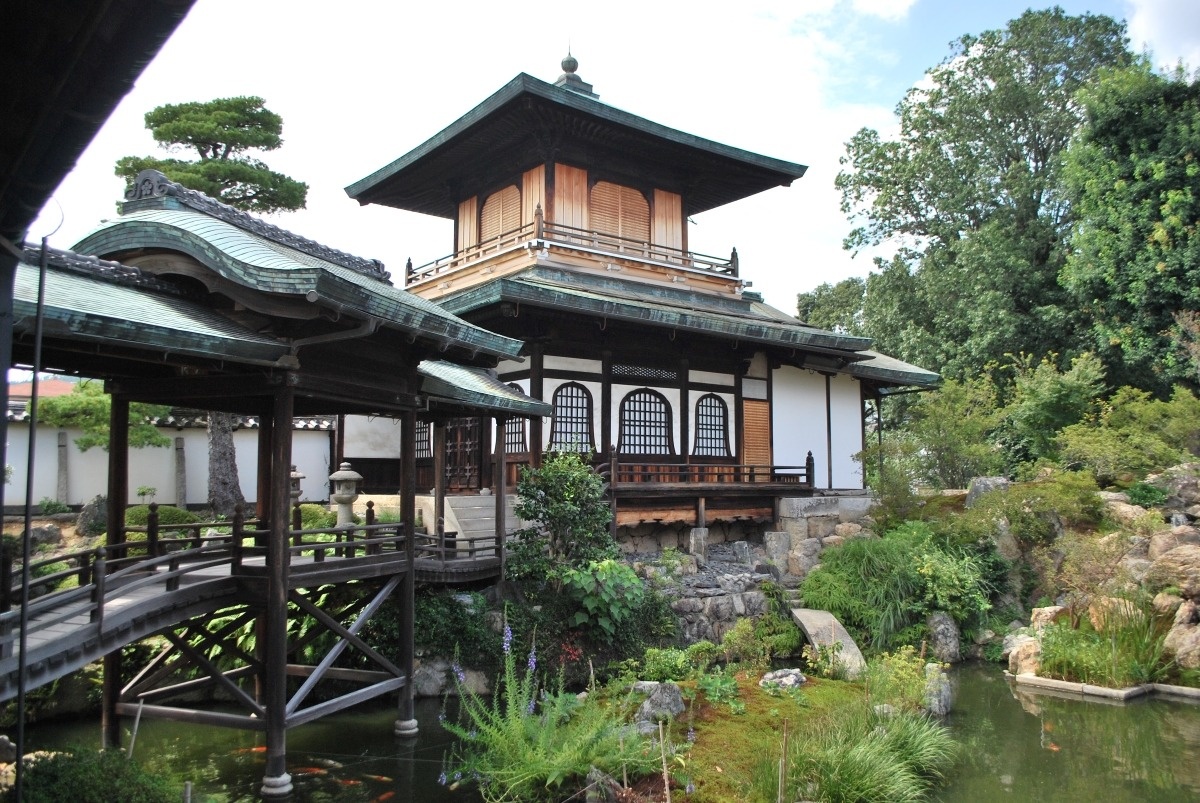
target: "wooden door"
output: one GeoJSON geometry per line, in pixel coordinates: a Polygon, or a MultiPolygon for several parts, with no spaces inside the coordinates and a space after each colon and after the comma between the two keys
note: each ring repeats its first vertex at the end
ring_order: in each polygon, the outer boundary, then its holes
{"type": "Polygon", "coordinates": [[[768,401],[745,399],[743,403],[743,426],[742,441],[744,445],[744,463],[752,467],[750,476],[745,479],[751,481],[770,481],[770,466],[772,462],[770,409],[768,401]]]}
{"type": "Polygon", "coordinates": [[[446,493],[458,493],[480,489],[481,437],[480,419],[472,417],[453,419],[446,424],[446,493]]]}

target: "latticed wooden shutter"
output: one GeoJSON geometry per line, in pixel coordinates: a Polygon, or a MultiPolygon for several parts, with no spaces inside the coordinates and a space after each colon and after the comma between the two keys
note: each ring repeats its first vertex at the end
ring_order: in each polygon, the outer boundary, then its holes
{"type": "Polygon", "coordinates": [[[591,226],[596,231],[642,242],[649,242],[650,222],[649,206],[643,195],[637,190],[604,181],[594,184],[589,197],[589,213],[591,226]]]}
{"type": "MultiPolygon", "coordinates": [[[[744,426],[743,430],[744,454],[744,462],[749,465],[767,466],[772,463],[770,416],[769,402],[764,400],[747,400],[743,401],[744,426]]],[[[763,480],[769,479],[769,475],[764,475],[763,480]]]]}
{"type": "Polygon", "coordinates": [[[480,242],[485,243],[498,237],[502,234],[520,228],[520,193],[516,185],[511,185],[490,195],[483,205],[480,216],[480,242]]]}

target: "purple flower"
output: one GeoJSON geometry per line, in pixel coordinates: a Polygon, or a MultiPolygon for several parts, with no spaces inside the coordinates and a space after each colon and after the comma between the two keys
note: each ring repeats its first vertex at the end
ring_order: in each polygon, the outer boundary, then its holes
{"type": "Polygon", "coordinates": [[[685,793],[689,795],[694,794],[695,790],[695,786],[693,782],[689,781],[685,789],[685,793]]]}
{"type": "Polygon", "coordinates": [[[439,723],[444,723],[446,720],[446,715],[444,711],[440,711],[438,715],[438,719],[439,723]]]}
{"type": "Polygon", "coordinates": [[[453,663],[451,668],[457,682],[460,684],[464,683],[466,679],[465,673],[461,667],[457,663],[453,663]]]}
{"type": "Polygon", "coordinates": [[[527,670],[530,672],[535,672],[537,664],[536,659],[536,647],[535,645],[531,647],[528,659],[527,666],[527,670]]]}
{"type": "Polygon", "coordinates": [[[447,785],[448,779],[445,771],[442,771],[438,777],[438,783],[443,786],[447,785]]]}
{"type": "Polygon", "coordinates": [[[510,653],[512,638],[513,636],[511,628],[508,624],[505,624],[503,635],[503,643],[502,641],[503,650],[506,655],[510,653]]]}
{"type": "Polygon", "coordinates": [[[461,780],[462,776],[462,775],[461,771],[456,771],[453,777],[455,781],[461,780]]]}
{"type": "Polygon", "coordinates": [[[531,715],[534,713],[535,705],[535,699],[531,698],[528,703],[527,708],[527,715],[531,715]]]}
{"type": "Polygon", "coordinates": [[[696,740],[696,733],[694,728],[689,728],[687,734],[687,741],[690,743],[694,743],[696,740]]]}

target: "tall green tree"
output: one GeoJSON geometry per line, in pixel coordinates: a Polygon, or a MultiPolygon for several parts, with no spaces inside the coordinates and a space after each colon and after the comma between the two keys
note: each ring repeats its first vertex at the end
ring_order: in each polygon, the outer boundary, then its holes
{"type": "Polygon", "coordinates": [[[896,256],[867,281],[863,305],[864,332],[875,337],[881,348],[954,377],[965,377],[1008,354],[1078,353],[1078,337],[1065,290],[1058,283],[1071,222],[1070,207],[1060,190],[1061,155],[1082,121],[1082,111],[1074,99],[1076,92],[1096,80],[1099,70],[1131,63],[1123,24],[1101,15],[1070,16],[1055,8],[1025,13],[1002,29],[962,37],[952,44],[952,53],[898,104],[899,135],[888,140],[872,129],[862,129],[849,141],[837,181],[844,211],[856,226],[844,243],[851,250],[887,243],[897,247],[896,256]]]}
{"type": "MultiPolygon", "coordinates": [[[[262,97],[246,96],[159,106],[145,115],[145,123],[156,141],[169,151],[194,151],[198,161],[129,156],[117,160],[115,173],[132,182],[140,171],[155,168],[172,180],[244,211],[266,213],[304,208],[308,185],[270,169],[254,154],[277,149],[282,145],[282,117],[266,108],[262,97]]],[[[233,432],[241,420],[235,414],[209,410],[207,428],[209,447],[209,505],[216,514],[231,515],[236,505],[244,503],[237,467],[233,432]]]]}
{"type": "MultiPolygon", "coordinates": [[[[111,396],[104,392],[101,382],[84,380],[76,384],[70,394],[42,399],[39,404],[39,419],[42,423],[61,428],[75,428],[82,431],[74,442],[81,452],[98,446],[107,452],[110,434],[111,396]]],[[[166,417],[171,410],[167,406],[132,403],[130,407],[128,441],[130,448],[168,447],[172,441],[149,422],[153,419],[166,417]]]]}
{"type": "Polygon", "coordinates": [[[1171,76],[1157,74],[1144,62],[1125,69],[1112,71],[1080,95],[1087,123],[1068,151],[1064,175],[1076,215],[1071,254],[1062,273],[1063,282],[1090,319],[1092,344],[1104,361],[1114,383],[1140,387],[1165,397],[1177,381],[1197,385],[1196,367],[1181,344],[1189,343],[1180,326],[1188,314],[1200,309],[1200,109],[1200,77],[1189,79],[1181,69],[1171,76]]]}
{"type": "Polygon", "coordinates": [[[246,96],[159,106],[145,115],[145,124],[160,145],[171,152],[193,151],[198,160],[128,156],[117,160],[116,174],[131,181],[144,169],[157,169],[174,181],[242,210],[264,213],[304,208],[308,188],[306,184],[269,169],[255,154],[278,149],[282,144],[282,117],[265,108],[263,98],[246,96]]]}

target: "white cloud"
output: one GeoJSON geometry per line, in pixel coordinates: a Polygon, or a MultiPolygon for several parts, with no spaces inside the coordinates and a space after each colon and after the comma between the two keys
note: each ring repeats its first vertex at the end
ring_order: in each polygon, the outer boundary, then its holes
{"type": "Polygon", "coordinates": [[[1152,50],[1153,64],[1161,68],[1174,68],[1180,58],[1193,74],[1200,66],[1200,4],[1193,0],[1128,0],[1132,9],[1127,19],[1130,38],[1135,49],[1148,47],[1152,50]]]}
{"type": "Polygon", "coordinates": [[[859,13],[875,16],[891,21],[897,21],[906,17],[911,7],[915,4],[916,0],[853,0],[852,4],[855,11],[859,13]]]}

